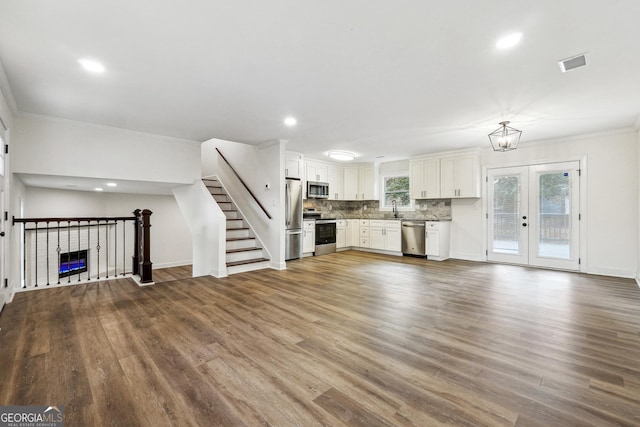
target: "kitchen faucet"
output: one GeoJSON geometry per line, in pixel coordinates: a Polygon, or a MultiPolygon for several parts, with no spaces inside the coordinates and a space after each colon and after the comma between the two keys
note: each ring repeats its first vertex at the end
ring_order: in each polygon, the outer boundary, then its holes
{"type": "Polygon", "coordinates": [[[393,217],[396,218],[398,217],[397,207],[396,203],[396,199],[392,199],[392,205],[393,217]]]}

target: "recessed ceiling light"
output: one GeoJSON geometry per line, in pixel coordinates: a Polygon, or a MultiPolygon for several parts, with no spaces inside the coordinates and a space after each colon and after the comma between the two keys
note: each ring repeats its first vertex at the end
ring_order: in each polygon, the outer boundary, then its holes
{"type": "Polygon", "coordinates": [[[111,182],[109,182],[105,184],[109,187],[117,187],[117,183],[111,182]]]}
{"type": "Polygon", "coordinates": [[[354,160],[356,156],[354,153],[346,151],[329,151],[327,154],[329,157],[335,160],[344,161],[350,161],[354,160]]]}
{"type": "Polygon", "coordinates": [[[101,73],[105,71],[105,67],[100,63],[94,60],[83,58],[84,59],[79,59],[78,62],[88,71],[96,73],[101,73]]]}
{"type": "Polygon", "coordinates": [[[514,32],[499,39],[496,43],[496,47],[499,49],[506,49],[517,45],[520,41],[523,35],[521,32],[514,32]]]}
{"type": "Polygon", "coordinates": [[[284,119],[284,124],[288,126],[294,126],[297,124],[297,120],[293,117],[288,117],[284,119]]]}
{"type": "Polygon", "coordinates": [[[97,187],[93,189],[95,190],[93,191],[102,192],[103,190],[103,188],[97,187]]]}

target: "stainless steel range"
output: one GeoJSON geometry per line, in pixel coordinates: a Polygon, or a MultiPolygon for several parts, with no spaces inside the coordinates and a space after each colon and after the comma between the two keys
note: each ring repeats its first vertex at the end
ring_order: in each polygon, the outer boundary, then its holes
{"type": "Polygon", "coordinates": [[[315,256],[336,252],[336,232],[337,222],[336,218],[322,218],[321,213],[317,212],[311,212],[307,211],[302,214],[305,219],[315,219],[315,256]]]}

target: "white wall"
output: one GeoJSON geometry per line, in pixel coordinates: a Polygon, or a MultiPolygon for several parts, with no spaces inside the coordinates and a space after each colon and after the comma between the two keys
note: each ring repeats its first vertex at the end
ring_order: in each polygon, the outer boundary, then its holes
{"type": "Polygon", "coordinates": [[[282,140],[273,141],[257,147],[251,145],[215,139],[202,143],[202,177],[217,175],[228,190],[235,203],[253,229],[271,257],[271,268],[285,268],[284,255],[284,161],[286,141],[282,140]],[[216,152],[215,148],[219,149],[273,218],[268,219],[233,175],[228,167],[216,152]]]}
{"type": "MultiPolygon", "coordinates": [[[[629,277],[635,277],[638,271],[639,237],[638,135],[635,131],[626,130],[614,133],[575,137],[537,143],[522,142],[516,151],[500,153],[487,149],[482,152],[481,161],[484,168],[511,165],[521,165],[543,162],[586,159],[586,165],[581,165],[586,174],[582,181],[586,186],[585,210],[582,217],[586,224],[586,235],[581,236],[582,244],[586,249],[582,255],[585,271],[589,273],[629,277]]],[[[477,203],[461,200],[452,200],[452,253],[461,258],[484,260],[486,245],[484,217],[485,212],[477,203]]]]}
{"type": "Polygon", "coordinates": [[[198,181],[192,185],[175,188],[173,192],[176,200],[182,212],[191,233],[193,245],[193,256],[192,273],[194,277],[209,275],[217,277],[223,277],[227,276],[226,265],[226,216],[215,201],[202,181],[198,181]]]}
{"type": "Polygon", "coordinates": [[[13,172],[18,173],[64,176],[71,176],[190,184],[200,177],[200,144],[196,142],[73,121],[36,116],[22,116],[16,118],[12,135],[13,155],[13,172]]]}
{"type": "Polygon", "coordinates": [[[131,216],[134,209],[150,209],[153,213],[151,217],[151,258],[154,269],[165,267],[191,264],[192,256],[192,245],[191,236],[185,220],[173,196],[106,193],[48,189],[31,187],[26,187],[24,193],[24,217],[112,216],[131,216]]]}

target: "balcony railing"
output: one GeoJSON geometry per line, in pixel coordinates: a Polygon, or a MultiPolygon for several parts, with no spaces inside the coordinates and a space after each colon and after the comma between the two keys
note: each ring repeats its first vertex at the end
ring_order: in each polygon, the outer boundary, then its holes
{"type": "Polygon", "coordinates": [[[152,264],[150,260],[150,210],[134,210],[132,217],[76,217],[54,218],[14,218],[14,224],[21,224],[21,260],[22,266],[21,287],[25,288],[88,282],[132,275],[138,275],[142,284],[152,282],[152,264]]]}
{"type": "MultiPolygon", "coordinates": [[[[570,214],[539,214],[539,238],[541,242],[557,243],[569,241],[571,236],[571,221],[570,214]]],[[[509,213],[494,213],[494,239],[499,240],[517,240],[522,221],[519,214],[509,213]]]]}

